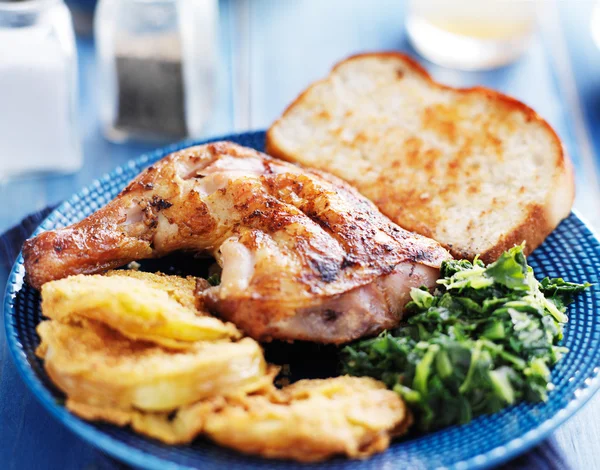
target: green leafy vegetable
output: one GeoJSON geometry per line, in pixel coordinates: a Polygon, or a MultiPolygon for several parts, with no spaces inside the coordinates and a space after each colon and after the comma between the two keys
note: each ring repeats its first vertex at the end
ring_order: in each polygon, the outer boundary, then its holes
{"type": "Polygon", "coordinates": [[[220,284],[221,281],[220,276],[221,275],[214,273],[216,274],[213,274],[206,279],[208,283],[212,286],[216,286],[220,284]]]}
{"type": "Polygon", "coordinates": [[[557,345],[563,335],[563,325],[567,322],[566,307],[580,293],[590,287],[589,283],[579,284],[567,282],[560,278],[537,281],[523,254],[523,246],[517,246],[501,255],[497,261],[486,266],[480,261],[455,260],[443,262],[438,289],[432,294],[425,288],[413,289],[406,310],[410,316],[405,324],[393,331],[383,333],[375,338],[360,341],[343,348],[342,361],[344,372],[352,375],[376,377],[402,396],[412,409],[420,430],[430,430],[453,424],[466,423],[479,414],[495,412],[520,400],[545,401],[550,387],[550,368],[566,353],[566,348],[557,345]]]}

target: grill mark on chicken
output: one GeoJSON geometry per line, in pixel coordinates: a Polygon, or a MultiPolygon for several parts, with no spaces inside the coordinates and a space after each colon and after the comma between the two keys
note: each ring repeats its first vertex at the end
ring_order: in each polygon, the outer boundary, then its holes
{"type": "Polygon", "coordinates": [[[165,209],[167,209],[173,205],[173,204],[155,195],[156,196],[153,196],[150,202],[150,205],[158,211],[165,209]]]}
{"type": "MultiPolygon", "coordinates": [[[[278,175],[278,178],[270,178],[262,177],[266,187],[272,195],[275,195],[290,205],[297,208],[306,216],[320,227],[326,235],[338,244],[341,243],[342,249],[347,250],[348,246],[345,239],[339,232],[343,232],[344,227],[338,227],[337,231],[333,229],[328,219],[320,214],[314,201],[325,196],[326,192],[314,187],[309,188],[314,191],[310,200],[305,205],[302,198],[307,196],[302,192],[308,188],[307,183],[292,179],[292,175],[278,175]]],[[[333,258],[325,256],[317,256],[307,259],[308,263],[320,274],[320,278],[325,282],[332,282],[337,278],[339,271],[350,265],[344,265],[347,260],[347,256],[344,254],[340,260],[333,258]]],[[[326,211],[330,208],[329,202],[325,201],[323,206],[326,211]]],[[[355,260],[354,265],[360,264],[355,260]]]]}
{"type": "Polygon", "coordinates": [[[93,273],[121,266],[133,260],[163,256],[171,251],[182,250],[215,256],[223,270],[221,284],[198,292],[199,301],[220,316],[233,322],[257,339],[298,339],[330,343],[342,343],[395,326],[400,319],[403,305],[408,301],[410,288],[435,284],[440,263],[450,255],[435,242],[397,227],[354,189],[332,176],[279,161],[255,151],[225,141],[183,150],[170,155],[143,172],[112,202],[83,221],[61,230],[46,232],[25,243],[24,251],[27,279],[35,288],[47,281],[79,273],[93,273]]]}
{"type": "MultiPolygon", "coordinates": [[[[60,253],[63,251],[64,247],[63,241],[61,239],[57,239],[54,243],[54,250],[56,253],[60,253]]],[[[36,262],[38,262],[40,258],[36,258],[36,262]]]]}
{"type": "Polygon", "coordinates": [[[346,255],[343,260],[342,262],[341,269],[344,269],[358,265],[359,263],[360,262],[355,259],[354,259],[352,255],[346,255]]]}
{"type": "MultiPolygon", "coordinates": [[[[351,202],[353,213],[345,213],[332,208],[328,199],[331,195],[331,191],[320,186],[314,179],[310,180],[301,177],[302,184],[290,181],[294,175],[284,175],[277,178],[264,178],[267,187],[271,193],[276,195],[283,200],[294,205],[317,224],[343,247],[346,252],[355,253],[354,266],[361,263],[360,259],[368,258],[370,253],[376,257],[382,254],[381,250],[391,251],[392,247],[388,245],[382,247],[378,243],[371,243],[376,230],[363,223],[362,227],[353,221],[364,222],[368,218],[361,215],[366,211],[373,212],[375,207],[357,193],[350,191],[345,195],[351,202]],[[356,243],[358,238],[361,243],[356,243]],[[292,192],[288,188],[293,188],[292,192]],[[364,250],[359,249],[364,246],[364,250]]],[[[333,184],[342,184],[340,180],[336,180],[333,184]]],[[[320,172],[313,171],[311,172],[323,176],[320,172]]],[[[378,220],[370,220],[370,222],[376,224],[378,220]]],[[[338,269],[342,269],[343,260],[338,269]]],[[[372,267],[376,266],[371,262],[372,267]]]]}
{"type": "Polygon", "coordinates": [[[325,309],[323,312],[323,316],[325,321],[328,322],[332,322],[336,320],[341,316],[344,314],[342,312],[338,312],[332,309],[325,309]]]}
{"type": "Polygon", "coordinates": [[[179,229],[182,233],[182,237],[189,238],[197,237],[214,231],[217,225],[217,221],[212,216],[209,208],[198,192],[191,190],[187,195],[182,202],[180,210],[186,213],[186,217],[181,220],[171,217],[169,221],[178,225],[179,229]]]}
{"type": "Polygon", "coordinates": [[[336,261],[329,259],[325,257],[315,257],[309,261],[311,265],[319,274],[321,280],[328,283],[332,282],[336,279],[338,274],[340,270],[340,265],[336,261]]]}

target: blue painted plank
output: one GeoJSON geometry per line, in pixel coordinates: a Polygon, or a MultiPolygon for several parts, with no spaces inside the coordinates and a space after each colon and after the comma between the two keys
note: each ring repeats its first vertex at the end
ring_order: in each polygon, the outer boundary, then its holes
{"type": "MultiPolygon", "coordinates": [[[[582,64],[578,59],[580,51],[572,46],[578,41],[591,42],[591,35],[589,29],[580,23],[580,18],[563,14],[564,2],[553,2],[544,9],[541,19],[545,50],[552,69],[552,73],[558,92],[555,100],[561,104],[563,112],[563,119],[558,129],[568,152],[573,158],[577,173],[577,190],[576,207],[596,229],[600,229],[600,188],[598,159],[595,155],[592,141],[594,134],[586,115],[584,105],[589,99],[589,94],[582,95],[581,78],[588,76],[582,73],[582,64]]],[[[577,3],[576,11],[585,12],[591,2],[577,3]]]]}
{"type": "MultiPolygon", "coordinates": [[[[593,223],[597,233],[600,232],[600,211],[598,207],[599,197],[597,191],[592,189],[598,186],[600,163],[600,113],[597,106],[599,93],[597,84],[600,73],[600,51],[592,39],[590,24],[592,9],[599,2],[583,1],[577,3],[577,7],[573,9],[573,2],[557,2],[557,10],[550,12],[550,23],[555,22],[554,27],[546,31],[546,50],[553,65],[554,77],[558,85],[560,98],[565,105],[564,117],[565,125],[568,130],[567,148],[572,155],[576,154],[580,170],[578,181],[578,199],[579,207],[588,219],[593,223]]],[[[556,441],[574,469],[600,469],[597,452],[597,444],[600,440],[600,395],[596,395],[586,407],[555,432],[556,441]]]]}
{"type": "Polygon", "coordinates": [[[577,2],[577,8],[573,8],[573,4],[569,2],[559,2],[560,20],[564,29],[564,34],[568,38],[567,50],[572,66],[576,89],[585,119],[585,126],[588,137],[592,140],[593,152],[596,161],[598,172],[595,177],[600,178],[600,89],[599,85],[600,71],[600,2],[588,1],[577,2]],[[596,10],[595,22],[596,40],[594,40],[592,28],[592,19],[596,10]]]}
{"type": "Polygon", "coordinates": [[[22,381],[11,359],[6,344],[3,325],[0,332],[0,458],[3,468],[14,470],[41,468],[60,468],[69,469],[84,468],[85,464],[99,459],[99,454],[90,446],[82,442],[44,410],[22,381]]]}
{"type": "Polygon", "coordinates": [[[333,64],[354,53],[370,51],[403,49],[405,45],[403,26],[403,3],[396,0],[384,0],[376,2],[367,2],[360,0],[331,0],[320,2],[264,0],[249,1],[250,11],[249,18],[250,52],[251,114],[250,127],[256,129],[268,127],[271,123],[295,97],[302,90],[312,82],[325,76],[333,64]]]}
{"type": "Polygon", "coordinates": [[[45,179],[40,178],[26,180],[8,181],[0,182],[0,233],[2,233],[11,226],[16,224],[27,214],[44,208],[48,204],[44,189],[45,179]]]}

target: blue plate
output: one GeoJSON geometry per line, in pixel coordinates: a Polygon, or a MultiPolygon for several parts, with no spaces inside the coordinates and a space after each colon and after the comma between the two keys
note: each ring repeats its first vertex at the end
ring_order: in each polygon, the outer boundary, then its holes
{"type": "MultiPolygon", "coordinates": [[[[324,468],[333,469],[426,468],[443,467],[458,469],[480,468],[499,463],[517,455],[539,442],[586,403],[600,385],[599,371],[600,361],[600,289],[596,288],[579,298],[569,309],[570,322],[566,328],[564,344],[571,350],[552,372],[552,379],[556,386],[546,403],[513,406],[493,415],[481,417],[466,425],[453,427],[437,432],[396,442],[384,453],[365,461],[333,460],[322,464],[306,465],[248,457],[201,440],[187,446],[167,446],[135,434],[129,430],[109,425],[84,422],[71,414],[62,405],[63,396],[51,383],[34,351],[39,341],[34,329],[41,319],[38,292],[23,282],[24,275],[23,258],[19,256],[8,281],[4,310],[8,344],[17,366],[26,383],[45,407],[59,420],[84,439],[108,453],[135,466],[154,469],[213,468],[233,467],[251,469],[297,468],[308,469],[324,468]]],[[[560,276],[571,281],[598,283],[600,270],[600,242],[576,214],[571,214],[529,258],[537,276],[560,276]]],[[[104,176],[58,207],[35,232],[66,226],[87,216],[115,197],[122,188],[146,166],[172,152],[198,142],[183,142],[140,157],[104,176]]],[[[227,135],[226,139],[261,150],[264,144],[264,132],[227,135]]]]}

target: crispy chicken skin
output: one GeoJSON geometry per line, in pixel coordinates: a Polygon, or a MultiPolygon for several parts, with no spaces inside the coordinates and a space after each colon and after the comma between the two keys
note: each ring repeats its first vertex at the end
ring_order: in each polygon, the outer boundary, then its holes
{"type": "Polygon", "coordinates": [[[208,308],[234,323],[258,340],[297,339],[329,343],[342,343],[395,326],[399,321],[411,287],[434,284],[442,261],[451,257],[437,242],[404,230],[382,215],[373,204],[348,185],[328,174],[301,168],[229,142],[218,142],[173,153],[145,170],[106,206],[82,221],[64,229],[43,233],[25,243],[23,250],[28,281],[37,289],[45,282],[76,274],[101,272],[139,259],[159,257],[176,250],[186,250],[213,255],[223,269],[220,285],[198,293],[208,308]]]}

